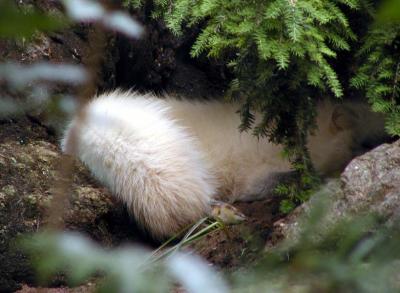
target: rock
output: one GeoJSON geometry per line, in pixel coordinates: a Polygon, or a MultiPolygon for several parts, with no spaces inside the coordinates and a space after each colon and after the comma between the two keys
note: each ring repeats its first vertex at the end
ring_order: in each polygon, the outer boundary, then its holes
{"type": "Polygon", "coordinates": [[[346,168],[341,177],[343,187],[342,189],[345,196],[346,205],[350,213],[358,213],[367,210],[376,212],[391,221],[400,214],[395,211],[398,211],[400,207],[400,140],[392,144],[384,144],[369,152],[353,160],[346,168]]]}
{"type": "Polygon", "coordinates": [[[308,222],[311,216],[312,212],[319,209],[319,205],[329,205],[329,210],[325,214],[323,221],[318,225],[323,229],[327,229],[335,223],[338,219],[342,219],[346,214],[347,212],[345,208],[340,182],[338,179],[331,179],[315,194],[309,200],[298,207],[287,216],[284,218],[274,223],[273,233],[270,240],[267,243],[266,248],[270,249],[283,240],[286,240],[292,242],[297,240],[306,222],[308,222]]]}
{"type": "Polygon", "coordinates": [[[323,200],[329,200],[329,208],[326,212],[324,219],[325,220],[318,225],[324,229],[328,229],[334,225],[339,220],[349,216],[360,215],[373,212],[383,217],[389,225],[394,223],[400,219],[400,140],[390,144],[384,144],[363,155],[352,160],[347,166],[339,179],[329,180],[329,182],[307,202],[295,209],[290,215],[274,224],[275,228],[272,240],[267,243],[267,248],[270,248],[277,239],[287,239],[290,241],[296,241],[303,225],[310,217],[312,209],[318,209],[317,205],[323,200]]]}

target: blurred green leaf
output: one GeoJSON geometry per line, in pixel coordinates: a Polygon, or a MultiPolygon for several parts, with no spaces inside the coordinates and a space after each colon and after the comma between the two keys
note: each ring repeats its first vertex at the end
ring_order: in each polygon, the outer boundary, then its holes
{"type": "Polygon", "coordinates": [[[38,31],[52,31],[60,29],[66,26],[66,20],[59,16],[57,18],[34,10],[23,9],[18,7],[11,1],[5,0],[0,1],[0,37],[12,38],[21,37],[29,37],[38,31]]]}
{"type": "Polygon", "coordinates": [[[378,11],[377,20],[382,22],[391,21],[400,21],[400,0],[385,0],[378,11]]]}

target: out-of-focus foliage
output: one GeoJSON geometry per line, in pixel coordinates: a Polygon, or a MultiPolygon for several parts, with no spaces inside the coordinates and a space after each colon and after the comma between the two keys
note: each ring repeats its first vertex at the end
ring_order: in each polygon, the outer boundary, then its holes
{"type": "MultiPolygon", "coordinates": [[[[399,274],[400,264],[400,228],[399,223],[389,225],[377,216],[368,214],[344,218],[335,223],[327,215],[332,203],[326,201],[324,196],[314,204],[308,217],[300,220],[301,229],[297,237],[288,239],[280,245],[259,256],[256,266],[240,270],[229,276],[231,292],[381,292],[398,292],[400,288],[399,274]]],[[[79,284],[95,277],[99,290],[105,292],[169,292],[176,282],[190,292],[229,292],[226,283],[218,273],[196,256],[175,252],[164,258],[154,260],[154,254],[137,247],[106,250],[100,248],[81,235],[80,234],[41,234],[25,240],[23,244],[34,260],[40,276],[45,280],[60,272],[66,275],[70,284],[79,284]]]]}
{"type": "Polygon", "coordinates": [[[136,38],[140,37],[143,28],[126,13],[121,11],[110,11],[104,8],[101,3],[91,0],[63,0],[63,3],[66,9],[67,14],[72,21],[79,22],[97,22],[110,29],[115,30],[126,35],[130,37],[136,38]]]}
{"type": "Polygon", "coordinates": [[[110,29],[115,30],[130,37],[138,38],[142,32],[142,27],[126,13],[121,11],[110,11],[106,9],[99,2],[90,0],[66,0],[62,1],[66,10],[67,17],[62,16],[59,12],[55,15],[43,13],[31,6],[24,5],[18,6],[11,0],[2,0],[0,3],[0,37],[27,37],[31,36],[39,31],[52,31],[61,29],[66,27],[73,22],[97,22],[110,29]]]}
{"type": "Polygon", "coordinates": [[[42,281],[48,281],[55,273],[64,272],[72,286],[81,283],[91,277],[96,277],[100,286],[98,291],[105,292],[171,292],[175,282],[177,281],[190,292],[216,292],[221,293],[228,292],[228,287],[218,273],[197,256],[178,252],[170,255],[164,259],[153,263],[151,252],[139,247],[128,247],[111,250],[105,250],[79,234],[65,233],[61,234],[38,234],[30,238],[26,238],[23,243],[27,252],[31,255],[42,281]]]}
{"type": "MultiPolygon", "coordinates": [[[[24,100],[17,99],[4,94],[0,96],[0,118],[8,117],[23,113],[45,105],[51,98],[51,94],[48,86],[49,82],[60,84],[79,85],[85,83],[88,78],[87,73],[83,66],[79,65],[59,64],[55,64],[47,62],[42,62],[30,65],[23,65],[9,62],[0,64],[0,82],[4,82],[12,92],[27,93],[24,100]]],[[[68,107],[63,107],[63,103],[68,100],[73,101],[68,96],[62,95],[60,102],[63,110],[68,111],[68,107]]]]}
{"type": "Polygon", "coordinates": [[[6,63],[0,64],[0,80],[4,81],[9,85],[13,87],[18,88],[25,86],[30,83],[35,82],[35,83],[45,81],[72,84],[79,84],[87,82],[87,75],[83,66],[81,65],[55,64],[47,62],[43,62],[24,66],[14,63],[6,63]]]}
{"type": "Polygon", "coordinates": [[[336,223],[327,227],[329,221],[325,216],[330,206],[326,202],[317,204],[312,210],[310,219],[299,223],[302,225],[300,234],[296,240],[291,239],[282,245],[266,253],[255,268],[246,273],[242,272],[236,276],[236,283],[234,292],[399,292],[400,288],[399,276],[400,260],[400,227],[398,223],[390,226],[382,223],[381,219],[372,215],[366,215],[343,219],[336,223]]]}
{"type": "Polygon", "coordinates": [[[398,0],[385,0],[382,5],[378,13],[378,21],[386,22],[389,21],[400,21],[400,1],[398,0]]]}
{"type": "Polygon", "coordinates": [[[37,11],[32,8],[22,7],[17,7],[14,3],[14,1],[6,0],[2,0],[0,3],[0,37],[10,37],[14,38],[19,37],[29,37],[38,31],[51,31],[62,28],[66,26],[66,19],[60,19],[60,16],[57,17],[48,15],[37,11]]]}

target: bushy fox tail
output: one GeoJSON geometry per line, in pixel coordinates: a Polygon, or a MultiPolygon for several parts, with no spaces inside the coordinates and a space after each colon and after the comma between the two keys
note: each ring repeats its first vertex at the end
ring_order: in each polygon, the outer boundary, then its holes
{"type": "Polygon", "coordinates": [[[161,100],[142,96],[135,94],[135,98],[128,98],[128,94],[114,92],[95,99],[87,105],[80,119],[76,118],[69,125],[65,133],[61,144],[64,152],[71,143],[75,143],[74,153],[90,170],[96,178],[110,189],[112,193],[122,200],[136,220],[156,238],[161,239],[174,234],[189,224],[195,222],[209,211],[209,204],[216,190],[216,183],[197,145],[197,141],[183,128],[176,123],[169,115],[168,105],[161,100]]]}

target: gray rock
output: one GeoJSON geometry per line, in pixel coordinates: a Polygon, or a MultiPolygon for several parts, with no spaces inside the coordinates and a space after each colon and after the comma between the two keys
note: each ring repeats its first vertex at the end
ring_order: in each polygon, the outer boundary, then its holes
{"type": "MultiPolygon", "coordinates": [[[[324,211],[325,215],[323,220],[319,224],[320,231],[316,231],[316,238],[318,233],[322,233],[331,227],[340,220],[349,216],[360,215],[372,212],[377,213],[385,219],[387,224],[392,224],[400,219],[400,140],[390,144],[384,144],[363,155],[352,160],[347,166],[339,179],[331,179],[307,202],[298,207],[287,217],[275,223],[274,235],[273,238],[286,239],[289,241],[296,241],[303,227],[303,223],[309,219],[313,210],[318,210],[321,201],[328,201],[328,209],[324,211]]],[[[267,244],[267,249],[273,245],[267,244]]]]}
{"type": "Polygon", "coordinates": [[[353,160],[346,168],[341,177],[343,187],[342,188],[346,202],[346,206],[350,213],[357,213],[365,211],[375,211],[389,220],[393,220],[393,217],[398,216],[398,211],[400,207],[400,140],[392,144],[384,144],[371,151],[353,160]]]}

